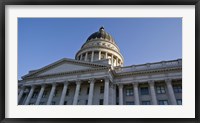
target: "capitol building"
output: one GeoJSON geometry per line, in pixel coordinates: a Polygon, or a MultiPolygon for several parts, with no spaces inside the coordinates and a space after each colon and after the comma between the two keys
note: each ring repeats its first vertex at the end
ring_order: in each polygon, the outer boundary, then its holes
{"type": "Polygon", "coordinates": [[[125,60],[123,56],[120,52],[120,49],[111,35],[102,27],[98,31],[91,34],[76,54],[74,59],[64,58],[60,60],[36,70],[30,70],[28,74],[22,76],[22,80],[18,80],[18,105],[182,105],[182,59],[179,59],[167,61],[161,61],[128,66],[123,66],[125,60]]]}

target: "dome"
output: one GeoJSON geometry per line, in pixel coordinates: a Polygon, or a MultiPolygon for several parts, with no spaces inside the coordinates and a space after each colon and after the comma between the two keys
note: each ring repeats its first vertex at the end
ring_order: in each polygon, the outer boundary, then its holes
{"type": "Polygon", "coordinates": [[[114,40],[111,35],[106,32],[104,28],[105,27],[100,27],[99,31],[92,34],[88,37],[87,41],[89,41],[93,39],[102,39],[106,41],[108,41],[114,43],[115,43],[114,40]]]}
{"type": "Polygon", "coordinates": [[[109,34],[105,31],[104,27],[100,27],[99,31],[95,32],[90,35],[86,41],[82,46],[80,50],[76,53],[75,58],[77,60],[79,60],[89,62],[101,62],[101,60],[108,61],[108,65],[109,64],[113,66],[122,66],[124,62],[124,60],[119,48],[110,34],[109,34]]]}

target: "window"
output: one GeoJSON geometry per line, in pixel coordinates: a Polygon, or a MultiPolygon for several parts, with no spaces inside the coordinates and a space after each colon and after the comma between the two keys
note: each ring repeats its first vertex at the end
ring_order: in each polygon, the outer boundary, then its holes
{"type": "Polygon", "coordinates": [[[126,96],[133,96],[133,88],[127,88],[126,91],[126,96]]]}
{"type": "Polygon", "coordinates": [[[91,54],[88,54],[87,59],[87,61],[90,61],[91,59],[91,54]]]}
{"type": "Polygon", "coordinates": [[[168,105],[168,101],[166,100],[159,100],[158,103],[159,101],[159,105],[168,105]]]}
{"type": "Polygon", "coordinates": [[[182,93],[182,85],[178,84],[179,85],[173,85],[173,87],[174,93],[182,93]]]}
{"type": "Polygon", "coordinates": [[[54,96],[52,97],[56,97],[58,94],[58,90],[56,89],[54,93],[54,96]]]}
{"type": "Polygon", "coordinates": [[[37,98],[38,94],[38,92],[34,92],[32,96],[32,98],[37,98]]]}
{"type": "Polygon", "coordinates": [[[51,105],[55,105],[56,103],[57,102],[53,101],[52,100],[51,105]]]}
{"type": "Polygon", "coordinates": [[[156,90],[157,94],[162,94],[166,93],[165,88],[164,86],[160,85],[161,86],[156,86],[156,90]]]}
{"type": "Polygon", "coordinates": [[[84,57],[83,55],[81,60],[84,60],[85,59],[85,55],[84,57]]]}
{"type": "Polygon", "coordinates": [[[39,105],[44,105],[44,102],[40,102],[39,105]]]}
{"type": "Polygon", "coordinates": [[[45,98],[47,95],[47,91],[44,91],[42,97],[43,98],[45,98]]]}
{"type": "Polygon", "coordinates": [[[142,101],[142,105],[150,105],[150,101],[142,101]]]}
{"type": "Polygon", "coordinates": [[[99,101],[99,105],[103,105],[103,99],[100,99],[99,101]]]}
{"type": "Polygon", "coordinates": [[[140,88],[141,92],[141,95],[148,95],[149,93],[148,87],[142,87],[140,88]]]}
{"type": "Polygon", "coordinates": [[[176,102],[177,100],[177,105],[182,105],[182,99],[177,99],[176,102]]]}
{"type": "Polygon", "coordinates": [[[101,59],[106,59],[106,58],[105,54],[102,54],[101,57],[101,59]]]}
{"type": "Polygon", "coordinates": [[[67,105],[67,101],[64,101],[64,105],[67,105]]]}
{"type": "Polygon", "coordinates": [[[79,94],[80,96],[81,94],[81,89],[80,87],[79,94]]]}
{"type": "Polygon", "coordinates": [[[88,100],[85,100],[85,105],[89,104],[88,103],[88,100]]]}
{"type": "Polygon", "coordinates": [[[68,87],[66,94],[67,97],[69,94],[69,89],[68,87]]]}
{"type": "Polygon", "coordinates": [[[87,96],[89,93],[89,86],[87,89],[87,96]]]}
{"type": "Polygon", "coordinates": [[[132,101],[128,101],[127,100],[126,105],[134,105],[134,102],[132,101]]]}
{"type": "Polygon", "coordinates": [[[104,86],[101,86],[100,89],[100,93],[104,93],[104,86]]]}

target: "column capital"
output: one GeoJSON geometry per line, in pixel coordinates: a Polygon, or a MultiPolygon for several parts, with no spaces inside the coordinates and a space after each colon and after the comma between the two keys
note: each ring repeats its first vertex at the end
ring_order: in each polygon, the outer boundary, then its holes
{"type": "Polygon", "coordinates": [[[91,83],[95,83],[95,79],[94,78],[90,78],[88,82],[91,83]]]}
{"type": "Polygon", "coordinates": [[[54,82],[50,84],[52,84],[52,86],[56,86],[57,84],[58,83],[54,82]]]}
{"type": "Polygon", "coordinates": [[[132,82],[133,86],[138,86],[138,82],[133,82],[133,84],[132,82]]]}
{"type": "Polygon", "coordinates": [[[165,79],[166,84],[171,84],[172,80],[170,79],[165,79]]]}
{"type": "Polygon", "coordinates": [[[109,79],[110,78],[106,77],[103,79],[105,80],[104,83],[109,83],[109,79]]]}
{"type": "Polygon", "coordinates": [[[109,79],[111,79],[107,76],[104,77],[105,80],[109,79]]]}
{"type": "Polygon", "coordinates": [[[34,88],[36,87],[36,85],[32,85],[29,87],[34,88]]]}
{"type": "Polygon", "coordinates": [[[62,83],[65,85],[68,85],[69,83],[70,82],[66,81],[62,83]]]}
{"type": "Polygon", "coordinates": [[[151,80],[150,81],[149,79],[148,84],[153,86],[155,83],[155,81],[151,80]]]}
{"type": "Polygon", "coordinates": [[[43,87],[46,87],[46,84],[43,83],[39,86],[43,87]]]}
{"type": "Polygon", "coordinates": [[[123,84],[119,83],[121,84],[117,84],[119,88],[123,88],[123,84]]]}
{"type": "Polygon", "coordinates": [[[81,84],[82,82],[82,81],[78,79],[76,82],[76,84],[81,84]]]}
{"type": "Polygon", "coordinates": [[[22,89],[25,89],[25,86],[23,85],[19,87],[22,89]]]}

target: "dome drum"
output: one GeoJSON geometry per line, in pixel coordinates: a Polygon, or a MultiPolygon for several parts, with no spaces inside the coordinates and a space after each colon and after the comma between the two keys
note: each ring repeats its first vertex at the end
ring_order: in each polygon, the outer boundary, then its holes
{"type": "Polygon", "coordinates": [[[121,59],[116,55],[114,55],[111,53],[103,51],[86,51],[88,52],[83,52],[76,56],[78,57],[75,59],[88,62],[92,62],[100,60],[108,59],[108,64],[115,66],[121,66],[123,63],[121,59]]]}

